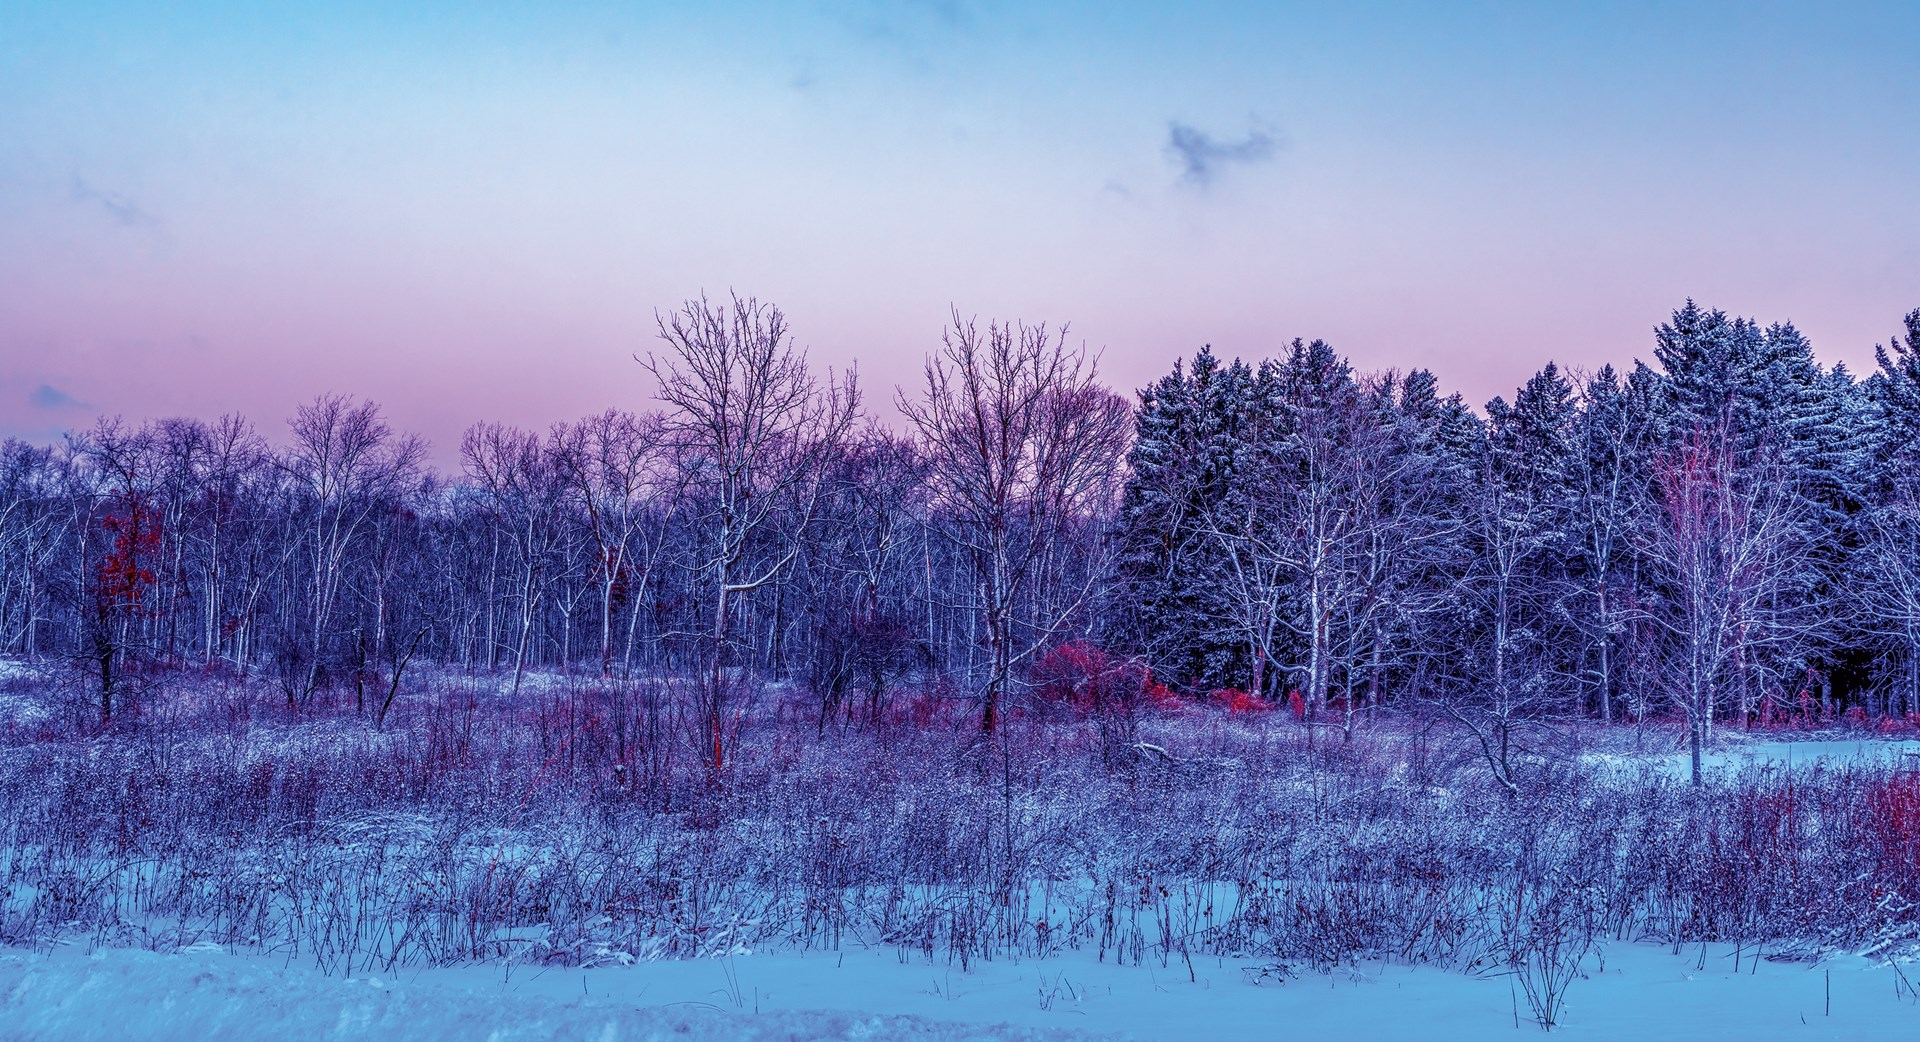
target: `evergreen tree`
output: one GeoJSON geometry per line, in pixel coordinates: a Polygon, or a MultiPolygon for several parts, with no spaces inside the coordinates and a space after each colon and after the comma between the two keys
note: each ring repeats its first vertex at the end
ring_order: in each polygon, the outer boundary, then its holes
{"type": "MultiPolygon", "coordinates": [[[[1767,577],[1768,596],[1796,602],[1767,604],[1767,619],[1784,619],[1816,600],[1830,600],[1845,569],[1845,548],[1838,537],[1860,500],[1861,412],[1852,378],[1841,367],[1827,373],[1814,361],[1810,342],[1789,323],[1763,327],[1754,321],[1700,308],[1690,300],[1657,330],[1656,355],[1662,365],[1668,410],[1661,452],[1717,456],[1724,449],[1730,495],[1749,496],[1757,482],[1786,482],[1777,512],[1797,529],[1792,540],[1803,552],[1769,562],[1766,567],[1786,573],[1767,577]],[[1696,445],[1705,436],[1712,445],[1696,445]]],[[[1751,652],[1737,658],[1733,682],[1738,713],[1743,717],[1761,709],[1766,698],[1789,698],[1816,674],[1827,676],[1849,652],[1836,642],[1837,626],[1794,626],[1794,639],[1756,639],[1751,652]]],[[[1800,611],[1799,619],[1815,618],[1811,612],[1800,611]]],[[[1667,591],[1653,591],[1654,602],[1667,591]]]]}
{"type": "Polygon", "coordinates": [[[1143,652],[1155,673],[1189,686],[1224,685],[1245,651],[1219,621],[1229,613],[1223,601],[1221,565],[1217,552],[1204,535],[1200,520],[1206,510],[1230,493],[1250,419],[1251,370],[1239,361],[1223,367],[1208,347],[1202,347],[1186,370],[1177,362],[1173,372],[1140,393],[1130,478],[1123,496],[1117,536],[1126,641],[1143,652]]]}
{"type": "Polygon", "coordinates": [[[1850,589],[1865,634],[1871,636],[1883,662],[1891,664],[1887,709],[1899,715],[1920,712],[1920,549],[1920,452],[1920,312],[1919,308],[1905,316],[1905,332],[1875,349],[1879,369],[1866,383],[1860,398],[1868,407],[1862,424],[1869,460],[1861,469],[1869,503],[1858,518],[1859,547],[1852,560],[1850,589]]]}

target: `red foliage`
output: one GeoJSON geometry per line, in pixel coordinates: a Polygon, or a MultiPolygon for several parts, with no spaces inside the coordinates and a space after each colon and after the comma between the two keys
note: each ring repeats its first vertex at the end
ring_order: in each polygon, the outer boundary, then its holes
{"type": "Polygon", "coordinates": [[[113,539],[111,549],[98,566],[98,596],[103,605],[138,612],[144,595],[157,581],[156,573],[145,562],[157,559],[162,547],[163,535],[158,514],[148,506],[145,496],[139,493],[129,493],[120,497],[119,509],[107,516],[101,524],[113,539]]]}
{"type": "Polygon", "coordinates": [[[1248,692],[1232,688],[1221,688],[1210,693],[1209,699],[1225,708],[1231,715],[1252,714],[1270,711],[1274,707],[1264,699],[1248,692]]]}
{"type": "Polygon", "coordinates": [[[912,726],[923,729],[931,727],[934,723],[948,715],[946,701],[940,694],[922,691],[915,694],[909,699],[907,707],[907,719],[912,726]]]}
{"type": "Polygon", "coordinates": [[[954,726],[969,707],[963,705],[963,701],[945,682],[935,684],[889,698],[883,706],[883,719],[890,724],[908,726],[916,729],[949,728],[954,726]]]}
{"type": "Polygon", "coordinates": [[[1030,675],[1038,702],[1067,707],[1082,715],[1126,714],[1145,704],[1167,707],[1179,705],[1177,697],[1164,685],[1154,681],[1148,669],[1136,659],[1115,657],[1088,641],[1074,641],[1053,648],[1033,665],[1030,675]]]}
{"type": "Polygon", "coordinates": [[[1306,706],[1301,692],[1297,689],[1291,689],[1288,694],[1287,698],[1289,709],[1297,720],[1304,720],[1306,715],[1306,706]]]}
{"type": "Polygon", "coordinates": [[[1178,695],[1167,685],[1155,680],[1149,672],[1145,694],[1147,701],[1158,709],[1173,710],[1182,708],[1184,704],[1178,695]]]}
{"type": "Polygon", "coordinates": [[[1861,820],[1868,834],[1863,837],[1869,849],[1876,852],[1885,870],[1876,874],[1886,884],[1914,885],[1916,873],[1920,873],[1920,771],[1909,770],[1877,779],[1868,785],[1865,813],[1861,820]]]}
{"type": "Polygon", "coordinates": [[[1881,718],[1876,728],[1879,733],[1884,735],[1897,733],[1912,729],[1915,725],[1916,714],[1910,714],[1906,717],[1889,715],[1881,718]]]}
{"type": "Polygon", "coordinates": [[[1757,726],[1764,730],[1773,731],[1809,730],[1824,727],[1828,722],[1828,715],[1814,695],[1810,687],[1801,686],[1790,696],[1770,688],[1763,693],[1757,713],[1757,720],[1750,718],[1745,722],[1748,727],[1757,726]]]}
{"type": "Polygon", "coordinates": [[[1872,788],[1869,793],[1869,804],[1873,814],[1890,833],[1920,840],[1920,773],[1907,772],[1902,774],[1891,776],[1872,788]]]}

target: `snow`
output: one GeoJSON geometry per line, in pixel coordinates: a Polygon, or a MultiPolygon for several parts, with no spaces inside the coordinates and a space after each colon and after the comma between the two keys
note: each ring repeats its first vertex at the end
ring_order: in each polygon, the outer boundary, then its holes
{"type": "MultiPolygon", "coordinates": [[[[1710,779],[1754,767],[1794,770],[1823,766],[1903,766],[1920,767],[1920,740],[1900,740],[1871,737],[1751,740],[1735,734],[1726,736],[1702,753],[1702,770],[1710,779]]],[[[1585,758],[1592,763],[1609,763],[1631,767],[1646,765],[1675,778],[1686,779],[1691,775],[1690,754],[1683,748],[1673,752],[1629,754],[1611,753],[1590,754],[1585,758]]]]}
{"type": "Polygon", "coordinates": [[[1710,763],[1716,770],[1735,769],[1747,766],[1773,766],[1789,768],[1819,764],[1830,766],[1849,765],[1920,765],[1920,741],[1870,738],[1825,740],[1771,740],[1724,745],[1703,754],[1703,769],[1710,763]]]}
{"type": "Polygon", "coordinates": [[[47,706],[45,692],[35,690],[36,683],[44,678],[44,670],[18,658],[0,656],[0,728],[12,727],[26,728],[48,721],[51,716],[47,706]]]}
{"type": "MultiPolygon", "coordinates": [[[[109,1039],[555,1039],[943,1040],[1132,1038],[1144,1042],[1196,1039],[1236,1042],[1288,1038],[1463,1040],[1538,1030],[1511,977],[1369,961],[1327,973],[1251,959],[1147,957],[1143,965],[1120,966],[1085,951],[957,965],[889,947],[752,951],[729,936],[718,959],[655,960],[608,952],[622,964],[588,968],[494,963],[329,977],[304,961],[202,945],[165,953],[66,944],[36,951],[0,949],[0,1042],[109,1039]]],[[[1641,1042],[1720,1037],[1742,1039],[1920,1039],[1920,959],[1895,964],[1839,955],[1817,963],[1755,961],[1752,949],[1691,945],[1679,952],[1647,944],[1610,942],[1583,963],[1553,1037],[1641,1042]]],[[[1708,770],[1720,774],[1752,766],[1804,769],[1816,764],[1917,763],[1920,742],[1854,738],[1822,741],[1747,740],[1731,735],[1708,756],[1708,770]]],[[[1679,781],[1687,775],[1686,753],[1668,749],[1650,755],[1590,754],[1594,760],[1679,781]]],[[[531,838],[504,833],[497,848],[521,862],[539,856],[531,838]]],[[[377,818],[382,834],[408,831],[411,819],[400,814],[377,818]]],[[[344,842],[375,818],[328,824],[344,842]]],[[[17,886],[8,900],[31,903],[36,894],[17,886]]],[[[540,927],[516,927],[523,939],[540,927]]]]}
{"type": "Polygon", "coordinates": [[[593,974],[546,977],[546,987],[530,987],[513,978],[483,986],[461,971],[333,979],[268,958],[227,955],[210,946],[167,955],[135,950],[0,955],[0,1036],[10,1040],[141,1040],[303,1039],[516,1042],[520,1040],[673,1040],[683,1042],[838,1040],[945,1042],[1036,1041],[1084,1038],[1072,1032],[984,1024],[941,1023],[918,1018],[832,1010],[739,1012],[722,1009],[710,997],[676,1002],[645,998],[644,982],[626,979],[619,990],[592,994],[593,974]]]}
{"type": "MultiPolygon", "coordinates": [[[[0,953],[0,1020],[11,1040],[275,1038],[453,1040],[581,1039],[1060,1040],[1095,1038],[1248,1040],[1284,1037],[1360,1039],[1477,1039],[1516,1030],[1537,1032],[1502,976],[1477,977],[1432,968],[1368,964],[1332,974],[1261,974],[1258,960],[1218,960],[1121,968],[1075,952],[1048,960],[978,964],[966,971],[885,949],[741,956],[590,969],[469,967],[333,978],[269,957],[229,954],[210,946],[169,954],[120,949],[0,953]]],[[[1736,974],[1730,947],[1669,949],[1639,944],[1612,944],[1571,988],[1566,1016],[1554,1038],[1653,1041],[1722,1037],[1744,1039],[1910,1039],[1920,1035],[1920,1011],[1906,982],[1920,977],[1920,965],[1898,968],[1850,957],[1815,965],[1761,961],[1744,951],[1736,974]]]]}

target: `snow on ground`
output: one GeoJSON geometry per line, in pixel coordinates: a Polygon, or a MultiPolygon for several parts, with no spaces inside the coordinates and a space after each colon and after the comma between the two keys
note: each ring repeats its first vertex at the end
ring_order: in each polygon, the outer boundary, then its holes
{"type": "MultiPolygon", "coordinates": [[[[1702,751],[1702,769],[1708,779],[1726,776],[1748,767],[1799,769],[1821,765],[1900,766],[1920,768],[1920,740],[1846,736],[1818,737],[1795,740],[1767,738],[1753,739],[1736,732],[1724,733],[1713,746],[1702,751]]],[[[1649,766],[1664,774],[1684,780],[1691,774],[1690,753],[1678,742],[1679,748],[1638,752],[1617,751],[1589,753],[1584,758],[1589,764],[1613,766],[1633,770],[1649,766]]]]}
{"type": "Polygon", "coordinates": [[[0,728],[15,727],[20,728],[29,727],[47,720],[49,715],[44,694],[33,689],[44,676],[43,670],[17,658],[0,657],[0,728]]]}
{"type": "Polygon", "coordinates": [[[334,979],[269,958],[225,955],[216,948],[166,955],[122,948],[85,954],[71,948],[49,955],[0,953],[0,1037],[13,1042],[138,1039],[147,1042],[240,1040],[406,1040],[410,1042],[553,1040],[715,1042],[799,1042],[803,1040],[962,1042],[1069,1040],[1086,1036],[1060,1030],[948,1023],[854,1011],[771,1009],[760,1013],[731,1011],[706,998],[677,1001],[648,998],[644,982],[565,977],[550,975],[545,987],[528,987],[513,979],[484,982],[463,970],[334,979]]]}
{"type": "MultiPolygon", "coordinates": [[[[1920,741],[1871,738],[1841,738],[1828,740],[1768,740],[1726,743],[1703,753],[1703,767],[1724,770],[1753,765],[1788,767],[1809,766],[1815,764],[1838,765],[1843,763],[1920,766],[1920,741]]],[[[1682,767],[1688,766],[1687,754],[1683,753],[1677,758],[1682,767]]]]}
{"type": "MultiPolygon", "coordinates": [[[[336,1039],[479,1040],[554,1039],[963,1040],[1122,1037],[1144,1040],[1471,1039],[1538,1032],[1504,977],[1481,978],[1430,968],[1370,965],[1330,975],[1314,973],[1256,981],[1255,961],[1210,959],[1186,965],[1117,967],[1075,953],[1047,960],[977,965],[967,972],[882,950],[746,956],[590,969],[472,967],[329,978],[273,958],[194,950],[173,954],[68,947],[50,954],[0,953],[0,1037],[19,1040],[158,1039],[336,1039]]],[[[1712,945],[1700,970],[1701,952],[1614,943],[1572,988],[1558,1038],[1651,1041],[1690,1039],[1912,1039],[1920,1036],[1920,1011],[1903,981],[1919,972],[1845,958],[1814,966],[1753,961],[1747,952],[1736,975],[1730,949],[1712,945]]]]}

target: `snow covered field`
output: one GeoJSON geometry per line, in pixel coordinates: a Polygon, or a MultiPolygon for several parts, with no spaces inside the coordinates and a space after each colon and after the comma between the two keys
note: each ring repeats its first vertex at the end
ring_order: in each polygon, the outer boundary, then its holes
{"type": "MultiPolygon", "coordinates": [[[[1764,740],[1726,743],[1703,755],[1703,768],[1724,772],[1750,766],[1770,766],[1788,768],[1818,764],[1836,766],[1841,764],[1920,767],[1920,741],[1867,738],[1838,738],[1830,740],[1764,740]]],[[[1673,757],[1678,769],[1686,768],[1685,753],[1673,757]]]]}
{"type": "MultiPolygon", "coordinates": [[[[0,1037],[23,1040],[193,1039],[620,1040],[959,1040],[1115,1037],[1143,1040],[1472,1039],[1539,1033],[1503,978],[1389,964],[1280,978],[1251,960],[1196,960],[1191,978],[1185,965],[1120,967],[1079,956],[978,965],[969,972],[896,957],[892,951],[759,955],[591,969],[467,967],[333,978],[268,957],[226,954],[214,948],[165,954],[119,949],[87,953],[76,945],[45,954],[0,953],[0,1037]]],[[[1736,974],[1730,946],[1680,952],[1642,944],[1613,944],[1589,963],[1555,1038],[1651,1041],[1700,1039],[1911,1039],[1920,1036],[1920,1013],[1909,985],[1920,965],[1894,967],[1848,957],[1816,965],[1759,961],[1744,952],[1736,974]]]]}
{"type": "Polygon", "coordinates": [[[15,681],[0,714],[0,1039],[1039,1039],[1485,1038],[1541,1029],[1574,1039],[1919,1039],[1920,743],[1857,738],[1794,742],[1725,733],[1696,789],[1670,727],[1597,732],[1526,761],[1523,799],[1493,783],[1472,751],[1391,715],[1333,743],[1288,716],[1193,709],[1143,717],[1125,745],[1081,717],[1027,718],[989,750],[942,726],[842,732],[763,721],[721,778],[620,756],[576,723],[607,708],[597,694],[533,683],[520,703],[453,690],[421,697],[381,729],[344,712],[279,721],[250,686],[191,688],[126,732],[69,739],[49,725],[42,685],[15,681]]]}
{"type": "MultiPolygon", "coordinates": [[[[1736,731],[1722,735],[1720,741],[1702,753],[1702,770],[1710,777],[1724,778],[1747,768],[1760,767],[1787,770],[1817,766],[1906,767],[1920,768],[1920,740],[1844,736],[1792,739],[1767,737],[1751,738],[1736,731]]],[[[1684,748],[1634,754],[1612,753],[1589,753],[1585,758],[1589,763],[1617,765],[1634,771],[1646,766],[1656,767],[1674,779],[1685,781],[1690,775],[1690,756],[1684,748]]]]}

